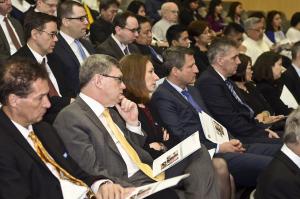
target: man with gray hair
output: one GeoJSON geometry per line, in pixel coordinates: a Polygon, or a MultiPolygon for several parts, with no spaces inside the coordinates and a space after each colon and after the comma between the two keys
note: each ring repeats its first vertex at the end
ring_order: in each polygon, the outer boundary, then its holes
{"type": "Polygon", "coordinates": [[[242,44],[246,49],[246,50],[245,54],[252,58],[252,63],[255,63],[256,60],[262,53],[270,50],[270,48],[263,38],[264,34],[264,24],[260,18],[254,17],[249,17],[244,23],[244,28],[246,33],[246,37],[242,44]]]}
{"type": "Polygon", "coordinates": [[[287,119],[285,129],[285,133],[283,137],[284,141],[284,145],[282,146],[281,150],[266,169],[264,173],[259,177],[258,183],[255,195],[257,199],[271,199],[275,198],[286,199],[296,199],[300,198],[300,107],[291,113],[287,119]]]}

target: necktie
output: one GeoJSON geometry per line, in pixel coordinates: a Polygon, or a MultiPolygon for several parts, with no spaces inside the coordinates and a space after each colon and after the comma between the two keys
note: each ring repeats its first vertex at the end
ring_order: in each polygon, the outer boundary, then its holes
{"type": "Polygon", "coordinates": [[[145,174],[152,179],[156,181],[159,181],[164,180],[165,176],[164,173],[162,173],[155,177],[153,176],[153,172],[150,166],[142,162],[141,161],[137,153],[134,149],[128,142],[117,126],[112,119],[108,109],[105,109],[103,113],[103,115],[106,120],[109,127],[117,139],[120,143],[123,148],[127,153],[133,161],[144,174],[145,174]]]}
{"type": "MultiPolygon", "coordinates": [[[[49,95],[50,97],[55,96],[59,96],[59,95],[52,82],[48,76],[48,81],[49,91],[49,95]]],[[[43,58],[42,63],[40,64],[43,64],[46,68],[46,62],[45,58],[43,58]]]]}
{"type": "Polygon", "coordinates": [[[10,37],[13,43],[17,50],[22,47],[21,46],[21,45],[18,40],[16,35],[13,30],[9,22],[7,17],[4,17],[4,21],[6,25],[6,27],[8,31],[10,37]]]}
{"type": "Polygon", "coordinates": [[[124,54],[126,55],[130,54],[127,46],[126,46],[124,50],[124,54]]]}
{"type": "Polygon", "coordinates": [[[74,41],[77,46],[78,49],[81,57],[83,61],[84,60],[87,58],[87,57],[82,46],[81,42],[79,40],[75,39],[74,41]]]}
{"type": "Polygon", "coordinates": [[[189,90],[183,90],[181,93],[186,97],[188,101],[194,108],[197,112],[202,112],[202,110],[200,106],[195,102],[193,98],[188,91],[189,90]]]}
{"type": "Polygon", "coordinates": [[[225,82],[231,93],[234,97],[241,105],[245,107],[249,110],[250,117],[251,119],[254,115],[254,112],[251,107],[250,107],[245,103],[244,103],[235,91],[232,84],[229,80],[225,80],[225,82]]]}
{"type": "Polygon", "coordinates": [[[55,160],[53,160],[40,141],[33,131],[31,133],[30,131],[29,137],[32,141],[34,145],[34,147],[38,155],[42,160],[44,163],[48,163],[52,165],[57,171],[58,172],[61,179],[64,179],[69,181],[77,185],[86,187],[88,190],[87,197],[90,199],[94,199],[96,198],[94,193],[93,192],[88,186],[88,185],[81,180],[76,178],[69,173],[58,164],[57,164],[55,160]]]}
{"type": "Polygon", "coordinates": [[[161,54],[160,56],[151,46],[148,46],[150,50],[152,56],[154,57],[162,63],[163,61],[162,56],[161,58],[161,54]]]}

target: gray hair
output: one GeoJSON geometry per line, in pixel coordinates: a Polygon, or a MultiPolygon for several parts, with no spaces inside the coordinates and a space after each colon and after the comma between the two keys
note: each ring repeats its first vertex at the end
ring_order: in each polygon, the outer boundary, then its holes
{"type": "Polygon", "coordinates": [[[285,132],[283,138],[285,143],[289,143],[298,144],[300,143],[300,107],[299,107],[291,113],[288,117],[286,121],[285,130],[285,132]]]}
{"type": "Polygon", "coordinates": [[[114,58],[110,56],[101,54],[95,54],[90,56],[83,62],[83,63],[80,69],[79,77],[80,81],[80,88],[82,88],[93,78],[95,74],[107,74],[111,72],[112,67],[116,67],[119,68],[119,62],[114,58]]]}
{"type": "Polygon", "coordinates": [[[237,43],[234,41],[230,39],[225,38],[221,38],[213,41],[209,48],[208,52],[207,53],[208,59],[211,65],[214,64],[215,61],[217,57],[221,57],[226,55],[228,53],[229,49],[233,47],[233,48],[237,48],[237,43]]]}
{"type": "Polygon", "coordinates": [[[248,30],[253,28],[254,26],[255,25],[261,22],[261,19],[257,17],[251,17],[247,19],[244,21],[244,27],[245,31],[249,31],[248,30]]]}
{"type": "Polygon", "coordinates": [[[291,49],[292,58],[294,61],[297,57],[297,55],[300,51],[300,41],[299,41],[295,43],[294,44],[291,49]]]}

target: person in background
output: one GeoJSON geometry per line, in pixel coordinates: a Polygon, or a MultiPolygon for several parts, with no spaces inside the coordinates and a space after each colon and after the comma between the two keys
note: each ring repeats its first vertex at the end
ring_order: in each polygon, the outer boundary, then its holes
{"type": "Polygon", "coordinates": [[[136,0],[132,0],[134,1],[131,1],[127,8],[127,11],[129,11],[137,15],[145,17],[146,15],[145,4],[143,2],[136,0]]]}
{"type": "Polygon", "coordinates": [[[198,10],[200,6],[199,4],[199,0],[185,0],[182,2],[182,6],[180,9],[179,20],[180,18],[180,24],[181,24],[187,27],[192,21],[199,20],[203,20],[203,19],[198,10]]]}
{"type": "Polygon", "coordinates": [[[293,43],[298,42],[296,41],[300,41],[300,12],[297,12],[292,15],[290,23],[290,27],[286,33],[287,38],[293,43]]]}
{"type": "Polygon", "coordinates": [[[217,36],[218,36],[222,35],[224,26],[224,21],[222,15],[223,8],[222,4],[222,0],[212,0],[209,5],[208,12],[206,18],[207,23],[208,21],[209,26],[212,30],[216,32],[217,36]]]}
{"type": "Polygon", "coordinates": [[[243,26],[243,22],[241,17],[244,11],[243,6],[241,2],[235,1],[237,2],[232,2],[230,5],[227,16],[225,19],[226,23],[235,23],[240,25],[243,26]]]}
{"type": "Polygon", "coordinates": [[[230,23],[225,27],[224,32],[224,37],[232,40],[236,42],[239,47],[239,51],[243,53],[245,52],[247,48],[246,47],[242,45],[243,39],[243,35],[245,31],[243,27],[240,25],[236,23],[230,23]]]}
{"type": "Polygon", "coordinates": [[[176,24],[174,25],[173,25],[167,30],[166,37],[170,47],[173,46],[180,46],[184,47],[189,48],[190,46],[191,41],[190,41],[188,32],[186,27],[180,24],[176,24]]]}
{"type": "Polygon", "coordinates": [[[279,44],[281,41],[286,40],[286,37],[284,33],[281,29],[282,19],[281,14],[279,11],[273,10],[268,12],[266,20],[266,28],[265,32],[268,38],[275,44],[279,44]]]}

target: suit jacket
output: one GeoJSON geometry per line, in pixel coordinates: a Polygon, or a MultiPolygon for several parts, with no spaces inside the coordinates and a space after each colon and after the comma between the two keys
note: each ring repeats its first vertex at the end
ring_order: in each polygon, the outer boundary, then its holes
{"type": "MultiPolygon", "coordinates": [[[[96,47],[96,53],[109,55],[117,59],[118,60],[120,60],[124,55],[123,51],[120,49],[118,45],[112,37],[113,36],[110,36],[101,44],[96,47]]],[[[139,53],[139,51],[137,47],[133,44],[128,44],[128,48],[130,53],[139,53]]]]}
{"type": "Polygon", "coordinates": [[[104,20],[100,17],[98,18],[97,18],[91,26],[90,31],[90,38],[93,44],[98,45],[99,45],[105,41],[113,32],[113,27],[112,23],[108,22],[104,20]]]}
{"type": "MultiPolygon", "coordinates": [[[[216,120],[226,127],[229,132],[234,136],[240,139],[245,141],[244,137],[245,138],[254,138],[261,137],[265,138],[267,135],[265,131],[265,126],[256,122],[255,118],[250,118],[249,110],[239,103],[234,97],[231,93],[226,84],[216,71],[211,67],[210,67],[200,76],[195,85],[198,90],[199,90],[208,109],[216,120]]],[[[236,87],[233,82],[234,89],[238,94],[238,90],[236,87]]]]}
{"type": "MultiPolygon", "coordinates": [[[[51,70],[57,81],[59,88],[62,97],[56,96],[50,97],[51,106],[47,111],[47,112],[44,116],[44,120],[52,124],[58,112],[64,107],[70,103],[71,96],[72,91],[66,87],[66,80],[63,75],[62,70],[63,64],[58,60],[54,58],[50,55],[47,55],[48,63],[48,64],[51,69],[51,70]]],[[[12,57],[12,58],[17,57],[24,57],[30,59],[34,61],[37,61],[27,45],[25,45],[17,51],[12,57]]]]}
{"type": "Polygon", "coordinates": [[[287,70],[282,74],[282,80],[287,87],[293,95],[299,104],[300,104],[300,90],[298,86],[300,85],[300,78],[297,73],[294,67],[292,66],[288,67],[287,66],[287,70]]]}
{"type": "MultiPolygon", "coordinates": [[[[24,199],[32,198],[37,199],[63,199],[63,197],[59,181],[51,172],[43,161],[39,157],[23,136],[18,130],[7,116],[1,109],[0,112],[0,166],[0,183],[1,187],[0,192],[0,198],[5,199],[9,199],[13,198],[24,199]]],[[[95,181],[103,177],[99,176],[95,177],[88,175],[80,169],[76,163],[67,155],[67,151],[53,128],[49,124],[42,122],[33,125],[33,130],[53,159],[61,166],[74,176],[81,179],[90,185],[95,181]]]]}
{"type": "MultiPolygon", "coordinates": [[[[119,183],[124,186],[133,186],[129,183],[127,168],[125,163],[115,143],[108,132],[99,119],[88,105],[78,96],[75,101],[59,113],[54,123],[54,125],[73,159],[77,162],[82,169],[91,174],[100,175],[104,174],[114,181],[119,183]]],[[[145,141],[145,137],[129,131],[126,129],[124,122],[120,117],[117,112],[110,108],[110,113],[114,121],[122,131],[126,138],[136,151],[143,162],[152,165],[152,158],[146,151],[142,149],[145,141]]],[[[139,180],[132,183],[135,185],[142,185],[147,179],[148,183],[150,178],[144,175],[139,180]]]]}
{"type": "MultiPolygon", "coordinates": [[[[79,93],[79,73],[80,63],[70,47],[63,37],[59,34],[58,36],[58,40],[56,44],[53,52],[51,56],[53,56],[55,60],[56,59],[60,60],[62,64],[62,71],[66,80],[66,84],[67,88],[71,90],[72,92],[71,96],[74,97],[79,93]]],[[[89,53],[90,54],[94,54],[94,50],[92,45],[87,41],[83,39],[79,39],[81,43],[89,53]]]]}
{"type": "MultiPolygon", "coordinates": [[[[10,56],[10,47],[6,37],[3,30],[1,26],[0,27],[0,61],[2,61],[9,58],[10,56]]],[[[22,26],[19,21],[12,17],[8,16],[8,18],[10,21],[15,30],[20,41],[22,46],[25,44],[24,38],[24,34],[22,26]]]]}
{"type": "Polygon", "coordinates": [[[284,153],[280,151],[259,178],[257,188],[256,186],[255,198],[260,199],[276,199],[278,198],[283,199],[296,199],[300,198],[300,170],[298,166],[287,157],[284,153]]]}

